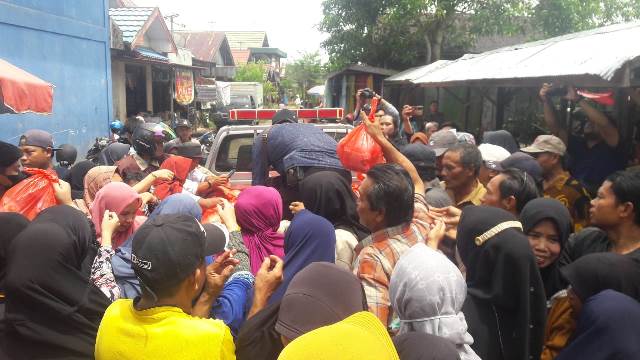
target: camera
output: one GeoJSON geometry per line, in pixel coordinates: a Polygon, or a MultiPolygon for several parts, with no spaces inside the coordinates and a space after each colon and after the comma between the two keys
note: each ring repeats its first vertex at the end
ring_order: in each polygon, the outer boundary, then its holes
{"type": "Polygon", "coordinates": [[[369,88],[366,88],[361,90],[361,97],[365,99],[371,99],[373,98],[375,94],[373,90],[369,88]]]}

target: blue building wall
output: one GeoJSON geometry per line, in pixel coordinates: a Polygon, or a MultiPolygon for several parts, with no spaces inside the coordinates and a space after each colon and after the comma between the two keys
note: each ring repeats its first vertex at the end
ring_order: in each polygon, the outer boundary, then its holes
{"type": "Polygon", "coordinates": [[[108,6],[108,0],[0,0],[0,57],[54,85],[53,115],[23,114],[0,114],[0,140],[17,144],[22,133],[28,129],[37,128],[52,132],[56,145],[68,143],[78,147],[80,160],[97,136],[106,136],[109,130],[108,125],[112,118],[111,75],[108,6]]]}

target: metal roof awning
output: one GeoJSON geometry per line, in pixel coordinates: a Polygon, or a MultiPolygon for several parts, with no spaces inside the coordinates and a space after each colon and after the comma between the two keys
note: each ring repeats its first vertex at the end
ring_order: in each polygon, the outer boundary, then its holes
{"type": "Polygon", "coordinates": [[[452,62],[448,60],[439,60],[430,64],[418,67],[411,68],[385,79],[385,83],[398,84],[413,83],[414,80],[422,77],[433,71],[434,71],[452,62]]]}
{"type": "Polygon", "coordinates": [[[586,87],[626,87],[631,85],[633,68],[640,64],[640,22],[624,23],[539,41],[506,47],[479,54],[468,54],[441,67],[411,81],[424,87],[479,86],[536,87],[545,81],[564,82],[586,87]]]}

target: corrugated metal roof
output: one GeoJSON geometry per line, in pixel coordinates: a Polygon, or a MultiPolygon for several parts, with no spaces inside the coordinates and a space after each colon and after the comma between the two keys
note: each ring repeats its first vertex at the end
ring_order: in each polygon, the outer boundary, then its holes
{"type": "Polygon", "coordinates": [[[281,58],[287,58],[287,53],[278,48],[264,47],[253,47],[248,50],[250,50],[252,54],[260,54],[271,55],[275,55],[281,58]]]}
{"type": "Polygon", "coordinates": [[[369,66],[365,65],[354,64],[346,67],[342,69],[331,73],[327,75],[327,78],[331,78],[339,74],[347,72],[359,72],[368,73],[386,76],[390,76],[399,73],[395,70],[382,68],[369,66]]]}
{"type": "Polygon", "coordinates": [[[151,49],[140,47],[138,47],[133,51],[142,57],[143,58],[145,58],[153,60],[165,62],[169,63],[169,58],[151,49]]]}
{"type": "Polygon", "coordinates": [[[440,60],[430,64],[418,67],[411,68],[390,77],[384,80],[385,82],[390,83],[409,83],[418,78],[422,77],[430,72],[434,71],[450,63],[452,61],[444,60],[440,60]]]}
{"type": "Polygon", "coordinates": [[[604,27],[588,31],[580,32],[544,40],[506,47],[484,53],[464,56],[413,81],[424,86],[455,86],[478,85],[515,86],[539,86],[541,81],[552,80],[572,82],[584,86],[628,86],[628,76],[623,76],[622,68],[631,61],[640,57],[640,21],[604,27]]]}
{"type": "Polygon", "coordinates": [[[266,32],[262,31],[250,32],[252,31],[227,31],[226,35],[231,49],[247,49],[253,47],[269,47],[269,45],[266,32]]]}
{"type": "Polygon", "coordinates": [[[118,26],[118,27],[122,32],[123,40],[130,43],[134,40],[136,35],[144,25],[155,8],[149,7],[129,7],[125,8],[109,8],[109,15],[118,26]]]}
{"type": "Polygon", "coordinates": [[[242,65],[247,64],[248,61],[250,56],[251,51],[249,50],[244,50],[232,49],[231,51],[236,65],[242,65]]]}
{"type": "Polygon", "coordinates": [[[203,31],[201,32],[175,32],[174,37],[178,45],[189,49],[193,54],[196,59],[209,62],[213,61],[226,37],[225,32],[203,31]]]}

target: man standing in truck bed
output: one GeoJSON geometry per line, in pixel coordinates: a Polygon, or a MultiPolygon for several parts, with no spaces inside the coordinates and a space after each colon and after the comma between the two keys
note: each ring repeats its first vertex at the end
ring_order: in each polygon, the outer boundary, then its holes
{"type": "Polygon", "coordinates": [[[298,124],[296,114],[286,108],[278,111],[272,120],[273,126],[255,138],[252,155],[253,162],[252,169],[252,185],[267,185],[269,168],[271,167],[280,174],[280,183],[276,185],[283,197],[285,214],[289,213],[288,209],[290,202],[298,200],[298,183],[311,174],[320,171],[334,171],[345,177],[351,184],[351,173],[343,168],[336,152],[337,142],[332,138],[324,133],[321,129],[310,124],[298,124]]]}

